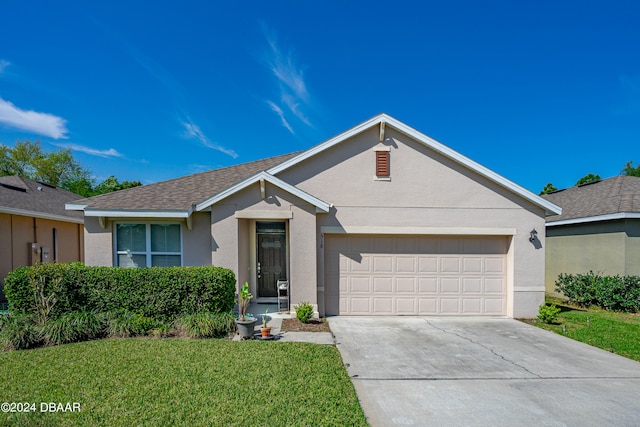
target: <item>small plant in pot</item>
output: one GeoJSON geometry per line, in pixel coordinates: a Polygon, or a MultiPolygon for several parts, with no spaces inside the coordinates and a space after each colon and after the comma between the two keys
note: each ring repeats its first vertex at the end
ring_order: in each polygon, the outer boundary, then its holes
{"type": "Polygon", "coordinates": [[[268,308],[262,316],[262,321],[261,334],[263,338],[270,337],[271,335],[271,327],[267,325],[267,320],[268,308]]]}
{"type": "Polygon", "coordinates": [[[235,320],[239,335],[244,339],[252,338],[254,333],[254,329],[257,319],[246,312],[253,296],[249,291],[249,287],[248,282],[245,282],[238,296],[239,317],[235,320]]]}

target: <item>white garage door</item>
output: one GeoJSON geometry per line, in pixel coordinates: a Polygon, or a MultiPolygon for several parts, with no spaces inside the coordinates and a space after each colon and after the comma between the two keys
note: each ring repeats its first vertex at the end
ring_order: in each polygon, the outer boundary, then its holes
{"type": "Polygon", "coordinates": [[[325,298],[327,315],[506,315],[506,268],[507,238],[501,236],[489,237],[363,236],[326,235],[325,240],[325,298]]]}

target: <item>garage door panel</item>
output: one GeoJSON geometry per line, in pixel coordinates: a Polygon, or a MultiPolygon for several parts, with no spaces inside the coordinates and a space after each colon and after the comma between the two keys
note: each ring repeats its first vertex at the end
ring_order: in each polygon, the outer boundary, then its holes
{"type": "Polygon", "coordinates": [[[393,297],[373,297],[374,311],[376,314],[385,315],[389,315],[394,314],[393,309],[393,297]]]}
{"type": "Polygon", "coordinates": [[[458,257],[450,257],[444,256],[440,258],[440,262],[441,266],[440,271],[442,273],[461,273],[461,259],[458,257]]]}
{"type": "Polygon", "coordinates": [[[373,284],[374,288],[373,290],[375,294],[384,293],[393,293],[393,281],[392,277],[373,277],[373,284]]]}
{"type": "Polygon", "coordinates": [[[506,309],[506,259],[507,239],[502,237],[443,237],[413,236],[329,236],[326,240],[325,282],[326,298],[331,298],[333,302],[326,301],[327,312],[338,306],[340,314],[362,314],[483,315],[503,315],[506,309]]]}
{"type": "Polygon", "coordinates": [[[393,256],[374,256],[373,261],[373,269],[374,273],[393,273],[393,256]]]}
{"type": "Polygon", "coordinates": [[[478,277],[472,278],[466,277],[462,279],[463,284],[462,289],[463,294],[482,294],[482,278],[478,277]]]}
{"type": "Polygon", "coordinates": [[[403,314],[408,315],[416,313],[416,304],[417,302],[415,298],[400,298],[400,297],[396,299],[396,314],[403,314]]]}
{"type": "Polygon", "coordinates": [[[438,298],[418,298],[418,314],[425,315],[434,315],[438,314],[438,298]]]}
{"type": "Polygon", "coordinates": [[[420,294],[434,294],[438,292],[438,277],[421,277],[417,280],[419,280],[419,290],[418,290],[420,294]]]}
{"type": "Polygon", "coordinates": [[[449,293],[459,293],[461,288],[460,283],[460,278],[456,277],[442,277],[440,280],[440,293],[444,294],[449,293]]]}
{"type": "Polygon", "coordinates": [[[419,273],[438,273],[438,257],[434,256],[426,257],[428,256],[419,256],[419,273]]]}
{"type": "Polygon", "coordinates": [[[416,290],[416,277],[396,277],[396,291],[398,294],[407,293],[415,294],[416,290]]]}
{"type": "Polygon", "coordinates": [[[349,289],[350,293],[364,293],[368,294],[372,292],[371,285],[371,277],[350,277],[349,289]]]}
{"type": "Polygon", "coordinates": [[[462,298],[462,314],[469,315],[478,315],[482,313],[481,306],[482,308],[482,302],[481,298],[462,298]]]}

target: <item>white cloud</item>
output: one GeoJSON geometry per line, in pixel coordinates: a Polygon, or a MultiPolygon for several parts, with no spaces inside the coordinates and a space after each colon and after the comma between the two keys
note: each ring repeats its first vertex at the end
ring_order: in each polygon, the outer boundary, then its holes
{"type": "Polygon", "coordinates": [[[50,137],[54,139],[63,139],[67,137],[66,120],[60,117],[50,114],[20,109],[10,102],[0,98],[0,124],[34,133],[40,135],[50,137]]]}
{"type": "Polygon", "coordinates": [[[68,148],[74,151],[82,152],[88,154],[95,156],[106,158],[113,157],[123,157],[123,155],[116,150],[112,148],[105,150],[101,150],[76,144],[53,144],[62,148],[68,148]]]}
{"type": "Polygon", "coordinates": [[[186,137],[198,140],[201,144],[208,148],[214,149],[230,156],[235,159],[239,156],[235,151],[224,147],[218,144],[211,141],[202,131],[197,124],[193,123],[187,116],[186,121],[182,121],[182,125],[184,126],[185,130],[185,135],[186,137]]]}
{"type": "Polygon", "coordinates": [[[276,79],[279,91],[280,106],[269,100],[268,103],[272,110],[277,113],[281,120],[284,127],[288,129],[291,133],[294,133],[290,122],[287,118],[287,114],[291,114],[309,127],[313,126],[307,115],[303,112],[303,108],[308,107],[310,103],[310,98],[308,89],[304,79],[304,74],[302,68],[297,65],[292,50],[284,53],[278,44],[277,39],[274,35],[265,31],[265,35],[269,48],[267,55],[267,64],[270,71],[276,79]]]}
{"type": "Polygon", "coordinates": [[[2,59],[0,59],[0,74],[2,74],[7,67],[11,64],[10,62],[2,59]]]}
{"type": "Polygon", "coordinates": [[[280,107],[272,101],[268,100],[266,102],[275,113],[278,114],[282,122],[283,126],[289,130],[292,134],[296,134],[295,133],[291,126],[284,115],[284,113],[280,107]]]}

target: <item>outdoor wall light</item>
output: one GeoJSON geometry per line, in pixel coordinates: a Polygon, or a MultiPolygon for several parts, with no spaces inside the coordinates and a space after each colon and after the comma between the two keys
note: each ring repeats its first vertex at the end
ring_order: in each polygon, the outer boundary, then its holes
{"type": "Polygon", "coordinates": [[[534,229],[531,230],[530,233],[529,241],[532,242],[536,240],[537,236],[537,232],[534,227],[534,229]]]}

